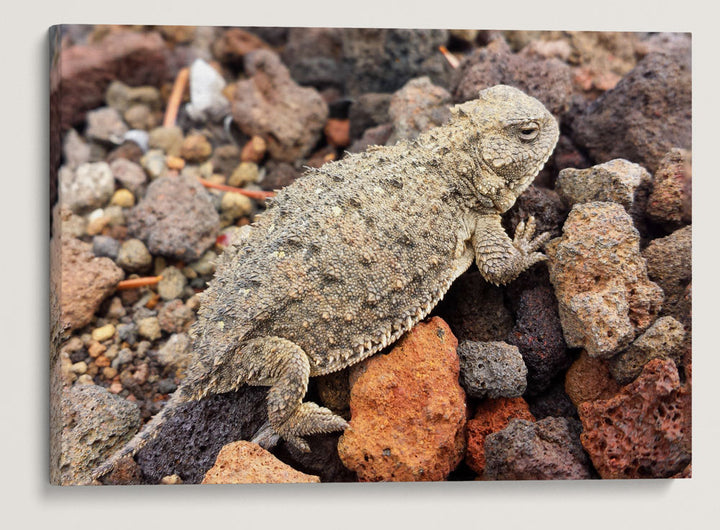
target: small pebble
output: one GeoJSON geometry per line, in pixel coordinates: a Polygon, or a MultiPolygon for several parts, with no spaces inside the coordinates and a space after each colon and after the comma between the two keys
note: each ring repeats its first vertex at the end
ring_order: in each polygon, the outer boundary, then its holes
{"type": "Polygon", "coordinates": [[[109,107],[105,107],[90,111],[86,115],[87,124],[86,137],[103,142],[109,142],[117,145],[121,144],[128,129],[120,114],[116,109],[109,107]]]}
{"type": "Polygon", "coordinates": [[[130,345],[134,345],[137,341],[137,325],[134,323],[129,323],[127,324],[121,324],[117,326],[118,337],[121,341],[126,342],[130,345]]]}
{"type": "Polygon", "coordinates": [[[119,382],[113,382],[108,389],[111,393],[118,394],[122,392],[123,388],[122,384],[118,381],[119,382]]]}
{"type": "Polygon", "coordinates": [[[126,122],[132,129],[143,130],[150,130],[156,126],[156,120],[149,106],[142,104],[134,104],[125,111],[123,115],[126,122]]]}
{"type": "Polygon", "coordinates": [[[174,485],[183,484],[183,482],[180,476],[176,474],[172,474],[174,475],[169,475],[162,478],[161,480],[161,484],[168,485],[174,485]]]}
{"type": "Polygon", "coordinates": [[[96,358],[95,361],[95,365],[99,368],[103,368],[110,367],[110,359],[109,359],[103,355],[102,355],[96,358]]]}
{"type": "Polygon", "coordinates": [[[125,208],[131,208],[135,203],[135,198],[133,194],[130,190],[123,188],[116,190],[110,201],[112,205],[116,205],[125,208]]]}
{"type": "Polygon", "coordinates": [[[162,278],[158,284],[158,294],[165,300],[172,300],[181,296],[187,283],[187,279],[180,270],[175,267],[171,266],[165,268],[162,272],[162,278]]]}
{"type": "Polygon", "coordinates": [[[103,372],[102,370],[103,376],[107,379],[113,379],[117,374],[118,373],[116,369],[109,366],[103,368],[103,372]]]}
{"type": "Polygon", "coordinates": [[[173,156],[179,156],[183,142],[183,133],[181,128],[177,126],[171,127],[159,127],[150,131],[149,140],[149,147],[154,150],[156,149],[161,151],[165,154],[173,156]]]}
{"type": "Polygon", "coordinates": [[[230,192],[226,192],[223,196],[221,202],[221,211],[233,219],[237,219],[249,215],[252,211],[253,205],[251,199],[238,193],[230,192]]]}
{"type": "Polygon", "coordinates": [[[127,132],[124,136],[123,141],[130,141],[136,144],[140,148],[143,153],[149,149],[149,135],[147,131],[138,129],[132,129],[127,132]]]}
{"type": "Polygon", "coordinates": [[[91,358],[96,358],[103,354],[108,349],[104,345],[99,342],[94,342],[89,346],[88,351],[91,358]]]}
{"type": "Polygon", "coordinates": [[[73,364],[72,363],[71,370],[72,372],[79,375],[84,374],[87,372],[87,367],[88,369],[87,363],[83,361],[81,361],[73,364]]]}
{"type": "Polygon", "coordinates": [[[228,180],[228,185],[235,187],[243,187],[249,184],[258,182],[259,176],[259,169],[257,164],[253,162],[241,162],[233,171],[228,180]]]}
{"type": "Polygon", "coordinates": [[[111,237],[103,235],[97,235],[93,237],[93,254],[98,257],[107,257],[114,260],[116,259],[121,245],[119,241],[111,237]]]}
{"type": "Polygon", "coordinates": [[[134,356],[133,351],[127,348],[123,348],[123,349],[119,351],[116,357],[112,361],[111,366],[116,369],[125,364],[131,362],[134,356]]]}
{"type": "Polygon", "coordinates": [[[98,342],[102,342],[109,339],[113,337],[115,333],[115,326],[112,324],[108,324],[99,328],[95,328],[92,332],[91,335],[94,340],[98,342]]]}
{"type": "Polygon", "coordinates": [[[143,242],[138,239],[127,239],[121,246],[116,261],[118,265],[128,272],[139,272],[147,270],[152,265],[152,256],[143,242]]]}
{"type": "Polygon", "coordinates": [[[159,393],[164,394],[173,393],[177,388],[177,386],[172,378],[164,378],[159,381],[157,389],[159,393]]]}
{"type": "Polygon", "coordinates": [[[180,171],[185,167],[185,160],[180,157],[168,155],[166,159],[167,168],[180,171]]]}
{"type": "Polygon", "coordinates": [[[79,376],[76,382],[76,384],[83,385],[90,385],[94,384],[94,382],[92,378],[89,374],[84,374],[79,376]]]}
{"type": "Polygon", "coordinates": [[[204,135],[200,134],[190,134],[183,140],[180,151],[180,156],[187,161],[193,163],[198,163],[206,160],[212,155],[212,146],[204,135]]]}
{"type": "Polygon", "coordinates": [[[253,136],[245,145],[242,150],[240,156],[242,162],[248,162],[259,163],[264,157],[266,153],[267,147],[266,141],[261,136],[253,136]]]}
{"type": "Polygon", "coordinates": [[[152,180],[155,179],[165,174],[167,170],[166,157],[163,151],[158,149],[149,150],[141,159],[140,163],[152,180]]]}
{"type": "Polygon", "coordinates": [[[139,335],[146,338],[150,340],[156,340],[160,338],[162,334],[158,319],[157,317],[148,317],[141,319],[138,323],[138,331],[139,335]]]}

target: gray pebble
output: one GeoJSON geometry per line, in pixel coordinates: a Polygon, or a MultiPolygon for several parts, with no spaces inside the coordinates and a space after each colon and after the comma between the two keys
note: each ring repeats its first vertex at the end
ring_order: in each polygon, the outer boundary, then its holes
{"type": "Polygon", "coordinates": [[[164,300],[170,300],[178,298],[182,295],[187,282],[186,278],[180,270],[172,266],[168,266],[162,272],[162,279],[158,285],[158,292],[164,300]]]}
{"type": "Polygon", "coordinates": [[[126,324],[119,324],[116,328],[117,334],[120,341],[126,342],[131,345],[133,345],[137,342],[138,336],[137,325],[134,323],[130,323],[126,324]]]}
{"type": "Polygon", "coordinates": [[[96,257],[107,257],[114,260],[117,258],[120,248],[120,242],[110,236],[96,235],[93,239],[93,252],[96,257]]]}
{"type": "Polygon", "coordinates": [[[61,203],[68,206],[73,212],[80,213],[87,212],[105,206],[110,200],[114,191],[114,181],[112,172],[108,164],[104,162],[82,164],[74,171],[64,166],[59,172],[60,196],[61,203]]]}
{"type": "Polygon", "coordinates": [[[114,369],[119,369],[119,367],[132,361],[134,356],[133,351],[128,348],[122,348],[118,353],[116,357],[112,360],[111,365],[114,369]]]}
{"type": "Polygon", "coordinates": [[[125,270],[129,272],[139,272],[147,270],[152,265],[152,256],[143,242],[138,239],[129,239],[122,243],[117,256],[116,263],[125,270]]]}
{"type": "Polygon", "coordinates": [[[127,126],[124,122],[119,112],[115,109],[111,107],[104,107],[87,113],[87,123],[86,136],[97,141],[106,142],[119,145],[123,142],[124,137],[128,130],[127,126]]]}

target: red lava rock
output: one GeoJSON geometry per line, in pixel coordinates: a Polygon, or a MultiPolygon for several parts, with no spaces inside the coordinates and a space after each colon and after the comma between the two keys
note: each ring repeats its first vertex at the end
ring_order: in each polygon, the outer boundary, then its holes
{"type": "Polygon", "coordinates": [[[462,60],[460,66],[455,70],[452,93],[456,103],[476,99],[479,91],[497,84],[505,84],[517,87],[542,102],[553,115],[559,116],[567,109],[572,88],[571,71],[568,65],[556,58],[548,59],[529,52],[514,54],[504,39],[496,39],[485,47],[479,48],[462,60]]]}
{"type": "Polygon", "coordinates": [[[375,356],[356,368],[351,393],[351,422],[338,443],[338,453],[345,466],[356,472],[360,481],[442,481],[460,462],[464,454],[466,413],[465,394],[458,383],[459,360],[455,351],[458,342],[445,322],[436,317],[419,324],[398,343],[389,354],[375,356]]]}
{"type": "Polygon", "coordinates": [[[668,223],[672,225],[688,224],[692,222],[692,156],[690,151],[683,149],[672,149],[663,157],[655,174],[653,184],[653,189],[647,205],[647,214],[656,221],[668,223]]]}
{"type": "Polygon", "coordinates": [[[581,148],[586,149],[596,163],[621,158],[640,164],[654,173],[658,167],[662,157],[672,148],[691,148],[691,42],[689,36],[679,35],[679,40],[661,51],[652,52],[645,57],[610,90],[585,106],[566,115],[573,139],[581,148]]]}
{"type": "Polygon", "coordinates": [[[215,242],[220,223],[219,216],[207,192],[195,178],[183,175],[174,177],[159,177],[150,184],[142,201],[129,212],[127,220],[129,234],[144,241],[151,253],[167,256],[189,262],[199,259],[215,242]]]}
{"type": "Polygon", "coordinates": [[[349,135],[350,124],[349,120],[333,119],[328,119],[327,123],[324,130],[328,143],[333,146],[338,148],[347,147],[350,143],[350,133],[349,135]]]}
{"type": "Polygon", "coordinates": [[[302,473],[281,462],[270,453],[256,444],[245,441],[238,441],[222,447],[215,463],[207,472],[201,484],[233,484],[256,483],[307,483],[320,482],[319,477],[302,473]]]}
{"type": "Polygon", "coordinates": [[[592,401],[600,399],[608,399],[616,395],[620,389],[620,386],[611,375],[608,362],[602,359],[592,358],[588,356],[587,352],[583,351],[580,356],[567,371],[565,379],[565,391],[576,407],[586,401],[592,401]]]}
{"type": "Polygon", "coordinates": [[[73,238],[63,238],[59,257],[61,286],[60,300],[61,304],[61,319],[69,325],[71,329],[77,329],[89,324],[95,312],[103,301],[114,291],[116,285],[124,276],[123,270],[116,266],[114,262],[108,258],[94,256],[91,245],[73,238]]]}
{"type": "Polygon", "coordinates": [[[554,286],[565,339],[568,346],[585,348],[592,357],[611,357],[626,347],[656,319],[664,296],[659,286],[648,279],[646,264],[639,251],[639,234],[630,216],[620,204],[605,202],[592,202],[574,205],[563,228],[563,236],[548,243],[545,248],[551,281],[554,286]]]}
{"type": "Polygon", "coordinates": [[[99,42],[93,44],[72,46],[61,51],[58,60],[60,75],[57,85],[51,86],[51,101],[56,96],[60,111],[61,130],[65,130],[82,121],[87,111],[100,106],[104,100],[106,90],[111,81],[118,80],[132,86],[149,85],[159,86],[166,78],[168,73],[165,45],[161,36],[154,32],[141,33],[129,31],[111,32],[99,42]]]}
{"type": "Polygon", "coordinates": [[[581,440],[601,478],[665,478],[681,473],[691,460],[691,413],[690,406],[691,382],[681,385],[675,363],[670,360],[654,359],[646,365],[638,379],[623,388],[620,393],[611,399],[591,401],[580,404],[578,410],[583,426],[581,440]]]}
{"type": "Polygon", "coordinates": [[[486,467],[483,478],[491,480],[518,480],[587,479],[591,478],[589,460],[579,441],[580,426],[578,420],[548,417],[536,422],[520,419],[512,419],[506,428],[488,435],[485,444],[486,467]]]}
{"type": "Polygon", "coordinates": [[[486,437],[490,434],[504,429],[513,418],[517,418],[535,421],[534,417],[530,412],[528,405],[523,398],[516,398],[485,399],[478,405],[473,419],[469,420],[467,424],[467,453],[465,459],[467,465],[479,475],[483,474],[486,462],[484,445],[486,437]]]}
{"type": "Polygon", "coordinates": [[[262,136],[267,141],[269,154],[277,160],[291,162],[308,154],[319,140],[329,112],[327,105],[315,89],[299,86],[291,78],[288,70],[281,62],[276,54],[267,50],[257,50],[246,55],[244,62],[246,73],[252,77],[237,82],[232,105],[234,118],[240,128],[245,134],[262,136]]]}

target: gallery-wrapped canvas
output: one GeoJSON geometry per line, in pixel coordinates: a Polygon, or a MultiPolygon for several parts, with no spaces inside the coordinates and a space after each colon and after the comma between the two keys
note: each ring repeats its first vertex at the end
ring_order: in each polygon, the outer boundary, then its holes
{"type": "Polygon", "coordinates": [[[55,485],[91,485],[681,478],[691,477],[691,177],[691,35],[683,33],[415,29],[62,25],[50,29],[50,188],[51,207],[50,480],[55,485]]]}

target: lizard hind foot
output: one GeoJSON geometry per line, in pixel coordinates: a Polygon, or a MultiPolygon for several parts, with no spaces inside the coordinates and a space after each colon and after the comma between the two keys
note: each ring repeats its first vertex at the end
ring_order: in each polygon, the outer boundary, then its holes
{"type": "Polygon", "coordinates": [[[343,430],[348,427],[347,421],[326,408],[319,406],[312,402],[303,402],[282,425],[278,427],[279,434],[284,440],[303,452],[309,452],[310,448],[306,441],[301,437],[307,435],[319,434],[343,430]]]}

